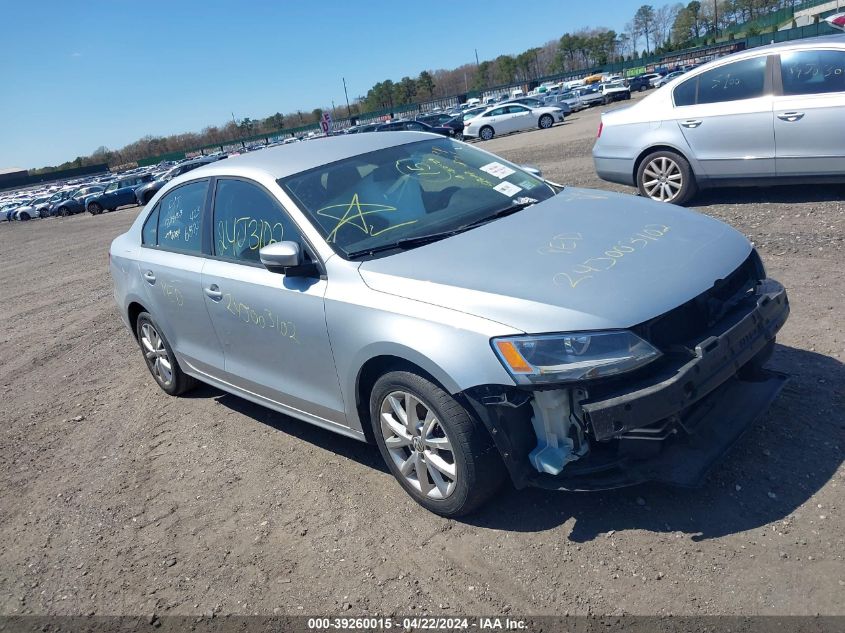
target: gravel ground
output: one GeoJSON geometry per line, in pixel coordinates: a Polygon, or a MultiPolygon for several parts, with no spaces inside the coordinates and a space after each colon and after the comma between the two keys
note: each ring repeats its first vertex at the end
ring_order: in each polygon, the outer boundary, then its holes
{"type": "MultiPolygon", "coordinates": [[[[445,520],[421,509],[392,481],[375,448],[308,426],[207,387],[181,399],[168,397],[156,387],[113,305],[106,252],[111,239],[129,226],[140,209],[0,226],[0,543],[0,614],[387,614],[845,614],[845,584],[843,507],[845,420],[843,237],[845,233],[843,186],[721,190],[703,194],[693,202],[703,212],[735,225],[758,245],[771,273],[789,289],[793,313],[781,334],[771,366],[794,376],[779,398],[698,491],[651,486],[591,494],[504,490],[486,509],[462,521],[445,520]]],[[[496,139],[482,146],[509,159],[542,167],[548,178],[568,184],[625,190],[597,180],[589,157],[599,113],[591,109],[552,129],[496,139]]]]}

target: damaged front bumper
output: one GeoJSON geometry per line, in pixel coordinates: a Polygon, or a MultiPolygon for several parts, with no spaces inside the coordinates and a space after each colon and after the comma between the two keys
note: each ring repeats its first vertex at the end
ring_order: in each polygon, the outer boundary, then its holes
{"type": "Polygon", "coordinates": [[[487,426],[517,487],[534,486],[566,490],[598,490],[655,481],[684,486],[698,486],[712,466],[770,405],[785,383],[787,376],[761,368],[773,349],[775,336],[790,314],[786,290],[779,283],[767,279],[760,283],[755,295],[686,349],[688,355],[672,358],[658,367],[603,385],[578,384],[552,390],[539,391],[491,385],[477,387],[462,393],[466,403],[487,426]]]}

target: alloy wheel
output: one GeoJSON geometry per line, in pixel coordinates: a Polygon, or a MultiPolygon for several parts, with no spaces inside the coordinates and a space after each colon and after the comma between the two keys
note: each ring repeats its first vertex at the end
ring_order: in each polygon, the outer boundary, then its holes
{"type": "Polygon", "coordinates": [[[457,481],[457,467],[453,448],[444,428],[433,410],[416,396],[405,391],[393,391],[385,397],[380,408],[380,426],[385,445],[390,456],[400,473],[410,485],[424,496],[434,499],[445,499],[454,491],[457,481]]]}
{"type": "Polygon", "coordinates": [[[151,371],[158,381],[164,385],[169,385],[173,379],[173,370],[170,358],[163,340],[153,325],[149,323],[143,323],[141,327],[141,342],[146,361],[151,371]]]}
{"type": "Polygon", "coordinates": [[[649,197],[657,201],[670,202],[678,196],[683,186],[683,175],[677,162],[665,156],[661,156],[656,158],[647,165],[643,172],[643,187],[649,197]]]}

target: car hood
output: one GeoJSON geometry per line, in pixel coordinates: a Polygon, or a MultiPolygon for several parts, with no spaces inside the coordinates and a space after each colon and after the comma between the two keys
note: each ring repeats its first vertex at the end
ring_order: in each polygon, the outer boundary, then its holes
{"type": "Polygon", "coordinates": [[[528,333],[628,328],[669,311],[705,291],[736,269],[748,256],[752,247],[746,238],[728,225],[691,210],[628,195],[569,187],[553,198],[466,232],[415,249],[361,263],[358,271],[366,284],[374,290],[448,308],[482,317],[528,333]]]}

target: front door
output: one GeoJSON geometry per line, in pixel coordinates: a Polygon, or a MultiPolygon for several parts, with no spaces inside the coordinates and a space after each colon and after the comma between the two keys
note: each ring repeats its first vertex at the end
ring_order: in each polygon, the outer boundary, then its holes
{"type": "Polygon", "coordinates": [[[770,75],[767,71],[767,56],[760,56],[723,65],[693,77],[681,83],[673,89],[675,122],[706,176],[713,178],[735,178],[773,175],[775,170],[775,152],[770,75]]]}
{"type": "Polygon", "coordinates": [[[344,406],[327,330],[324,305],[327,280],[313,277],[292,277],[267,271],[259,262],[259,249],[267,244],[282,241],[293,241],[303,244],[300,232],[276,199],[256,182],[240,179],[218,179],[216,187],[213,215],[213,257],[208,260],[202,274],[202,285],[207,308],[224,351],[227,380],[240,389],[281,405],[295,415],[304,412],[316,423],[328,422],[345,425],[344,406]]]}
{"type": "Polygon", "coordinates": [[[845,174],[845,64],[845,51],[813,49],[780,54],[780,74],[783,88],[782,95],[774,97],[774,123],[778,176],[828,176],[845,174]]]}

